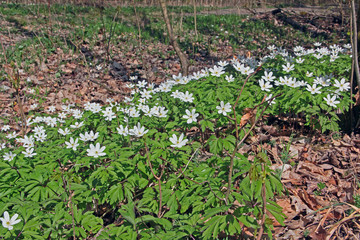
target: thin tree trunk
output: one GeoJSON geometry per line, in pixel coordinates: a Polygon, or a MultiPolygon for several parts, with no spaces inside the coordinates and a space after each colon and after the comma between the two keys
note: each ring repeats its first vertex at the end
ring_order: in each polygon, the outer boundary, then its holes
{"type": "Polygon", "coordinates": [[[48,18],[48,22],[50,27],[49,36],[53,35],[51,34],[52,32],[52,28],[51,15],[51,0],[48,0],[48,14],[49,14],[48,18]]]}
{"type": "Polygon", "coordinates": [[[357,22],[356,20],[357,24],[358,28],[360,25],[360,16],[359,18],[360,14],[360,1],[358,0],[357,3],[357,22]]]}
{"type": "Polygon", "coordinates": [[[352,0],[351,3],[352,16],[353,26],[353,47],[352,45],[353,51],[353,61],[355,61],[354,68],[355,73],[358,87],[360,92],[360,73],[358,57],[358,35],[357,22],[355,4],[355,0],[352,0]]]}
{"type": "MultiPolygon", "coordinates": [[[[359,33],[357,27],[358,27],[357,23],[358,23],[356,16],[356,11],[355,0],[351,0],[351,13],[352,33],[352,51],[353,65],[352,63],[353,68],[352,71],[355,72],[355,79],[357,80],[358,90],[359,92],[360,90],[360,73],[358,57],[359,57],[358,52],[358,35],[359,33]]],[[[355,127],[356,128],[358,128],[360,125],[360,118],[359,118],[355,127]]]]}
{"type": "Polygon", "coordinates": [[[196,0],[193,0],[194,14],[194,26],[195,30],[196,40],[198,39],[197,24],[197,17],[196,0]]]}
{"type": "Polygon", "coordinates": [[[188,74],[189,62],[187,56],[182,52],[178,43],[175,36],[174,36],[172,28],[167,11],[166,2],[166,0],[159,0],[160,5],[162,10],[164,20],[166,24],[168,35],[170,42],[178,56],[180,60],[181,66],[181,71],[184,76],[187,76],[188,74]]]}

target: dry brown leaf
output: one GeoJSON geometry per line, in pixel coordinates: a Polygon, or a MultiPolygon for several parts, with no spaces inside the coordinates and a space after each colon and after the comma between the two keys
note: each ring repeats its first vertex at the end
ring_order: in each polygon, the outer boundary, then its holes
{"type": "Polygon", "coordinates": [[[300,162],[296,170],[296,172],[302,174],[302,175],[310,177],[310,178],[318,180],[320,182],[326,182],[331,177],[331,173],[330,172],[326,172],[321,168],[314,164],[309,162],[300,162]]]}
{"type": "Polygon", "coordinates": [[[311,239],[316,240],[326,240],[326,239],[328,235],[327,231],[321,226],[317,228],[317,227],[318,226],[314,225],[307,229],[310,231],[309,237],[310,235],[311,239]]]}
{"type": "Polygon", "coordinates": [[[300,191],[299,189],[298,195],[309,208],[315,211],[321,208],[323,207],[317,202],[316,198],[315,198],[308,194],[306,190],[301,189],[300,191]]]}
{"type": "Polygon", "coordinates": [[[107,74],[108,75],[104,75],[103,78],[104,80],[108,80],[111,79],[111,76],[107,74]]]}

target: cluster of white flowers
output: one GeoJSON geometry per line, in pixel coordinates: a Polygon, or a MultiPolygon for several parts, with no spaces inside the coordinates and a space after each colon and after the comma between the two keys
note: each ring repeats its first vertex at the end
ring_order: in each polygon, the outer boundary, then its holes
{"type": "MultiPolygon", "coordinates": [[[[89,131],[80,133],[77,137],[72,134],[80,132],[85,124],[84,111],[89,111],[102,116],[104,120],[110,122],[118,118],[118,111],[125,113],[123,123],[116,130],[119,135],[140,138],[150,131],[138,121],[133,127],[129,126],[129,119],[138,118],[142,116],[162,118],[168,117],[168,109],[157,104],[152,106],[146,102],[155,97],[155,93],[164,93],[171,92],[170,96],[184,103],[193,103],[196,97],[193,93],[186,91],[172,90],[173,86],[183,84],[209,76],[216,77],[223,77],[228,82],[235,82],[234,75],[227,75],[225,71],[228,66],[232,66],[236,71],[243,75],[248,75],[254,73],[255,69],[265,61],[280,55],[285,59],[285,63],[278,70],[266,69],[258,82],[262,91],[266,92],[266,100],[272,99],[271,91],[277,87],[284,86],[295,88],[301,87],[312,95],[324,93],[328,95],[322,99],[330,106],[335,107],[340,103],[338,99],[341,93],[350,89],[350,83],[343,78],[338,80],[331,76],[314,76],[313,72],[307,71],[302,80],[298,80],[290,74],[299,71],[298,67],[306,61],[307,55],[313,56],[323,62],[324,56],[330,56],[330,62],[338,58],[339,54],[350,50],[352,46],[348,44],[341,47],[335,45],[328,47],[321,47],[321,43],[314,43],[315,49],[307,49],[297,45],[293,50],[295,58],[288,52],[273,45],[267,47],[272,53],[259,61],[249,58],[233,58],[230,63],[226,61],[220,61],[212,68],[204,69],[189,76],[173,75],[171,79],[164,82],[157,86],[144,80],[140,80],[135,76],[130,77],[131,82],[126,85],[131,89],[132,97],[125,97],[124,102],[126,106],[122,106],[110,98],[105,100],[109,105],[104,108],[98,103],[92,102],[85,103],[83,111],[79,109],[74,109],[74,104],[62,105],[56,116],[38,117],[27,119],[27,126],[34,125],[33,135],[19,138],[17,132],[8,132],[6,138],[10,140],[14,139],[26,149],[22,152],[25,157],[33,157],[37,155],[35,151],[36,142],[43,142],[47,140],[47,134],[44,127],[39,125],[43,123],[52,128],[57,128],[57,132],[67,139],[64,146],[76,152],[80,145],[79,139],[83,143],[97,141],[100,132],[89,131]],[[69,127],[64,126],[65,121],[70,115],[75,119],[69,127]],[[72,136],[68,139],[67,134],[72,136]],[[275,75],[280,72],[280,76],[275,75]]],[[[87,150],[87,155],[95,158],[106,155],[105,151],[106,147],[94,142],[87,150]]],[[[199,115],[194,107],[189,106],[182,117],[188,124],[197,123],[199,115]]],[[[221,115],[225,116],[232,111],[232,105],[228,102],[221,101],[214,111],[221,115]]],[[[188,141],[182,133],[179,138],[174,133],[169,139],[173,147],[183,147],[188,141]]],[[[9,151],[2,156],[5,161],[12,161],[17,155],[9,151]]],[[[57,110],[54,105],[47,108],[47,113],[54,114],[57,110]]],[[[0,130],[6,133],[11,129],[9,125],[3,125],[0,130]]],[[[1,143],[0,150],[5,149],[6,143],[1,143]]],[[[275,104],[274,98],[270,104],[275,104]]]]}
{"type": "Polygon", "coordinates": [[[104,111],[102,111],[103,115],[105,118],[105,120],[110,121],[112,121],[115,117],[116,119],[116,114],[112,111],[112,107],[110,106],[111,107],[106,107],[104,111]]]}
{"type": "Polygon", "coordinates": [[[92,103],[88,102],[84,104],[84,109],[88,111],[91,111],[93,113],[97,113],[103,110],[102,109],[102,108],[100,104],[93,102],[92,103]]]}
{"type": "Polygon", "coordinates": [[[225,73],[224,69],[225,71],[224,67],[215,65],[214,67],[209,69],[209,71],[211,75],[212,76],[219,77],[225,73]]]}
{"type": "Polygon", "coordinates": [[[85,132],[85,134],[80,133],[80,140],[84,142],[91,141],[91,142],[96,140],[99,136],[99,132],[94,133],[92,130],[89,132],[85,132]]]}
{"type": "Polygon", "coordinates": [[[184,92],[186,93],[180,92],[177,90],[173,92],[172,92],[171,96],[175,98],[179,99],[184,102],[187,102],[192,103],[194,99],[193,94],[188,92],[189,91],[184,92]]]}
{"type": "MultiPolygon", "coordinates": [[[[326,90],[330,93],[324,99],[327,104],[332,107],[337,107],[335,106],[341,102],[335,100],[338,98],[340,92],[350,90],[350,83],[343,78],[339,81],[336,79],[332,80],[326,76],[321,76],[313,77],[313,73],[307,71],[305,75],[307,81],[303,80],[299,81],[290,75],[280,76],[277,81],[272,71],[265,71],[264,74],[259,81],[259,85],[262,91],[270,92],[270,90],[273,86],[272,83],[276,86],[286,86],[294,88],[301,87],[306,87],[306,90],[313,95],[322,93],[322,88],[332,86],[336,87],[337,89],[333,91],[329,88],[326,90]]],[[[296,46],[293,50],[296,57],[295,62],[298,64],[302,64],[305,60],[300,56],[311,55],[318,59],[320,59],[326,55],[330,56],[330,62],[333,62],[337,58],[339,54],[346,51],[351,48],[351,45],[344,45],[344,48],[337,45],[333,45],[329,48],[321,47],[321,43],[316,42],[314,45],[319,48],[306,50],[306,49],[300,46],[296,46]]],[[[272,53],[266,57],[273,58],[278,54],[288,57],[289,53],[283,50],[279,50],[273,45],[267,47],[272,53]]],[[[296,66],[289,61],[282,65],[282,69],[283,73],[288,74],[297,69],[296,66]]]]}
{"type": "Polygon", "coordinates": [[[44,142],[46,140],[47,136],[46,131],[43,126],[35,126],[33,130],[35,139],[37,140],[35,141],[44,142]]]}
{"type": "Polygon", "coordinates": [[[242,74],[246,75],[250,75],[250,74],[254,73],[255,70],[249,66],[246,67],[244,63],[241,63],[235,60],[234,59],[233,64],[234,69],[242,74]]]}

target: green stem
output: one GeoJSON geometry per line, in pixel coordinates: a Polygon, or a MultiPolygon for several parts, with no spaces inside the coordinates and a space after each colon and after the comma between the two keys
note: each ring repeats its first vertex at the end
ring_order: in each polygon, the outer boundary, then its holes
{"type": "Polygon", "coordinates": [[[162,176],[164,172],[164,166],[162,165],[160,166],[161,170],[160,176],[158,176],[154,173],[151,162],[149,156],[149,151],[146,143],[146,139],[144,139],[144,143],[147,156],[148,164],[152,173],[153,177],[158,180],[159,190],[159,206],[158,217],[161,218],[162,214],[162,197],[161,180],[162,176]]]}
{"type": "Polygon", "coordinates": [[[262,183],[262,189],[261,194],[263,202],[262,209],[262,216],[260,230],[257,236],[257,240],[261,240],[264,230],[265,226],[266,214],[266,187],[265,183],[266,179],[265,164],[266,163],[263,163],[261,164],[263,176],[262,183]]]}
{"type": "Polygon", "coordinates": [[[228,200],[231,190],[232,175],[233,171],[234,159],[236,153],[239,145],[238,143],[239,137],[238,129],[238,125],[236,117],[236,107],[238,104],[240,97],[242,94],[244,88],[249,78],[257,73],[260,69],[260,66],[259,68],[255,70],[253,74],[248,75],[239,93],[235,103],[233,106],[233,110],[235,123],[236,135],[236,141],[234,150],[231,156],[229,169],[228,178],[228,186],[225,199],[225,203],[228,204],[228,200]]]}
{"type": "Polygon", "coordinates": [[[251,127],[248,131],[240,141],[236,143],[234,150],[231,156],[229,171],[228,176],[228,185],[225,199],[225,203],[227,204],[229,196],[230,196],[231,189],[232,175],[234,160],[236,152],[237,154],[238,149],[240,146],[247,138],[250,134],[254,128],[256,124],[262,116],[273,100],[283,94],[281,93],[273,97],[267,101],[264,101],[264,100],[254,108],[254,109],[258,107],[264,103],[264,102],[268,102],[268,104],[264,108],[259,116],[254,122],[251,127]]]}

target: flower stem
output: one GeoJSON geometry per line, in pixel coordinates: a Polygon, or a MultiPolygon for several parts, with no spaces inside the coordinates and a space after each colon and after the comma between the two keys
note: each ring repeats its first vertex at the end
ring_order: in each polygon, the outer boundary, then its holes
{"type": "Polygon", "coordinates": [[[162,176],[164,172],[164,166],[162,165],[160,165],[161,171],[160,176],[158,176],[154,173],[151,162],[149,156],[149,151],[144,138],[144,143],[146,151],[148,163],[149,166],[153,176],[154,176],[154,178],[158,180],[159,190],[159,208],[158,217],[161,218],[162,214],[162,197],[161,180],[162,176]]]}

